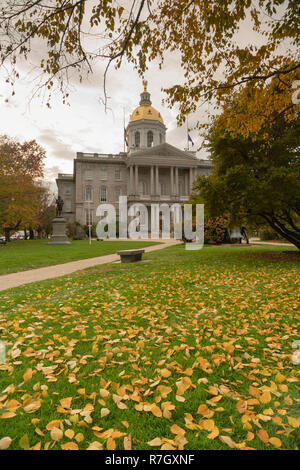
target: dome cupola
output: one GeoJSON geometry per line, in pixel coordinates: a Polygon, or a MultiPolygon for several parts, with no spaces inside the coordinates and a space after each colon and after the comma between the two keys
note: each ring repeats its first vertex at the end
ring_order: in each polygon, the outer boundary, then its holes
{"type": "Polygon", "coordinates": [[[152,105],[150,97],[150,94],[147,89],[147,81],[143,81],[144,90],[140,95],[140,104],[133,112],[130,117],[128,127],[127,125],[128,145],[130,151],[134,151],[159,145],[165,142],[166,127],[165,126],[161,114],[152,105]]]}

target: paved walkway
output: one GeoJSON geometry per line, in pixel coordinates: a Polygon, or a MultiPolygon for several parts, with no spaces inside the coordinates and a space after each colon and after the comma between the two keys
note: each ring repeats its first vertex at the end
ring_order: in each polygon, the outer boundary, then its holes
{"type": "MultiPolygon", "coordinates": [[[[116,254],[111,254],[102,256],[79,260],[62,264],[44,267],[0,276],[0,291],[1,291],[22,285],[30,283],[58,277],[64,276],[89,267],[105,264],[117,261],[121,258],[116,254]]],[[[143,247],[146,253],[158,250],[181,243],[180,241],[172,239],[168,240],[163,240],[150,240],[162,243],[159,245],[155,245],[147,247],[143,247]]]]}
{"type": "Polygon", "coordinates": [[[251,244],[266,245],[275,246],[290,247],[294,247],[294,245],[290,243],[286,243],[274,241],[261,241],[258,239],[254,238],[250,238],[250,240],[249,240],[251,244]]]}

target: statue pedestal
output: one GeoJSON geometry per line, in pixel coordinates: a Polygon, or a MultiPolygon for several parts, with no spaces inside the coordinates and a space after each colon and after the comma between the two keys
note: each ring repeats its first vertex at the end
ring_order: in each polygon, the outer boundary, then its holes
{"type": "Polygon", "coordinates": [[[57,217],[52,220],[53,227],[53,232],[50,240],[47,244],[54,245],[61,245],[70,244],[66,235],[66,219],[63,217],[57,217]]]}

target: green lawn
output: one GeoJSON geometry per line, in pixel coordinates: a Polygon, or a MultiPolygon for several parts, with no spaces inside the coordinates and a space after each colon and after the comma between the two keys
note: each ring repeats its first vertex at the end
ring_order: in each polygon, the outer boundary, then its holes
{"type": "Polygon", "coordinates": [[[50,280],[2,292],[0,296],[0,332],[7,349],[7,363],[0,367],[0,438],[7,437],[12,439],[9,449],[31,448],[40,449],[88,448],[177,449],[295,449],[299,444],[300,407],[299,382],[299,365],[292,362],[292,343],[299,338],[299,263],[296,256],[282,255],[280,247],[205,248],[201,251],[189,252],[182,245],[145,255],[151,262],[96,267],[59,279],[50,280]]]}
{"type": "Polygon", "coordinates": [[[19,240],[10,242],[6,245],[0,245],[0,274],[22,271],[41,267],[64,263],[72,261],[116,253],[118,250],[149,246],[155,244],[155,242],[133,241],[110,241],[98,242],[93,240],[90,246],[89,240],[77,241],[72,241],[72,245],[48,245],[48,240],[19,240]]]}

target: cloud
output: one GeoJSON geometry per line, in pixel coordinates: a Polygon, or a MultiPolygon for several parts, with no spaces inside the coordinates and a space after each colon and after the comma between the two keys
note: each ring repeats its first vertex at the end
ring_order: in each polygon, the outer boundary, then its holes
{"type": "Polygon", "coordinates": [[[46,129],[38,136],[37,140],[41,145],[45,144],[53,157],[57,159],[69,160],[73,160],[74,156],[74,151],[72,146],[62,141],[60,136],[56,132],[51,129],[46,129]]]}

